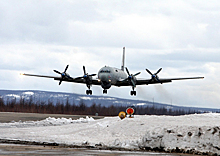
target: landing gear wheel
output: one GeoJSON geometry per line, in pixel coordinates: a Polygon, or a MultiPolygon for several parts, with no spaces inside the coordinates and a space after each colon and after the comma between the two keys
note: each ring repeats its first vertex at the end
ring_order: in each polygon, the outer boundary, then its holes
{"type": "Polygon", "coordinates": [[[130,93],[132,97],[133,95],[136,96],[136,91],[131,91],[130,93]]]}
{"type": "Polygon", "coordinates": [[[92,95],[92,90],[86,90],[86,94],[89,95],[89,94],[92,95]]]}
{"type": "Polygon", "coordinates": [[[136,92],[135,90],[133,95],[136,96],[136,92]]]}
{"type": "Polygon", "coordinates": [[[107,94],[107,90],[105,88],[103,91],[103,94],[107,94]]]}

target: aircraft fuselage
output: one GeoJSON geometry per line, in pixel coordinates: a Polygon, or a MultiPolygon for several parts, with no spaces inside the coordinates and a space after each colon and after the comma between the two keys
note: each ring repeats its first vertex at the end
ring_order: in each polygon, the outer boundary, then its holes
{"type": "Polygon", "coordinates": [[[105,66],[106,67],[103,67],[99,70],[98,74],[98,78],[101,82],[101,85],[103,89],[108,89],[112,86],[110,85],[116,85],[117,82],[121,80],[123,80],[127,78],[127,74],[122,70],[117,68],[105,66]]]}

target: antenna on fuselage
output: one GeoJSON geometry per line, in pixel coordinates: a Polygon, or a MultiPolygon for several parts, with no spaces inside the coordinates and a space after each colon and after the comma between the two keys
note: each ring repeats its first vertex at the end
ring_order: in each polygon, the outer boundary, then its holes
{"type": "Polygon", "coordinates": [[[122,61],[121,70],[124,71],[124,66],[125,54],[125,47],[123,47],[123,52],[122,61]]]}

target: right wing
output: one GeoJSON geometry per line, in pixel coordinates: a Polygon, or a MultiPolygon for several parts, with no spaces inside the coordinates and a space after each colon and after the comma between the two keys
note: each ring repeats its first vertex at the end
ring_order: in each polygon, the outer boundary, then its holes
{"type": "Polygon", "coordinates": [[[39,75],[29,74],[21,73],[20,75],[30,76],[39,77],[50,78],[59,79],[60,81],[61,77],[47,76],[43,75],[39,75]]]}
{"type": "MultiPolygon", "coordinates": [[[[66,78],[51,76],[42,75],[28,74],[22,73],[24,74],[19,74],[22,75],[29,76],[38,77],[49,78],[53,78],[54,80],[61,81],[61,80],[64,81],[68,82],[79,83],[86,84],[85,80],[81,77],[73,78],[72,77],[66,78]]],[[[101,83],[97,80],[99,79],[92,79],[92,84],[95,85],[101,85],[101,83]]]]}

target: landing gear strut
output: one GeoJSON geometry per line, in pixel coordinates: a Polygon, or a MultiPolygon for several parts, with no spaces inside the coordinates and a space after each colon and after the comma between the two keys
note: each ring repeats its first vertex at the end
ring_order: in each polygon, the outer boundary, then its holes
{"type": "Polygon", "coordinates": [[[134,96],[132,95],[136,96],[136,91],[134,91],[135,87],[133,85],[132,87],[132,91],[130,93],[131,96],[134,96]]]}
{"type": "Polygon", "coordinates": [[[86,94],[88,95],[92,95],[92,90],[86,90],[86,94]]]}
{"type": "Polygon", "coordinates": [[[105,88],[103,91],[103,94],[107,94],[107,90],[105,88]]]}

